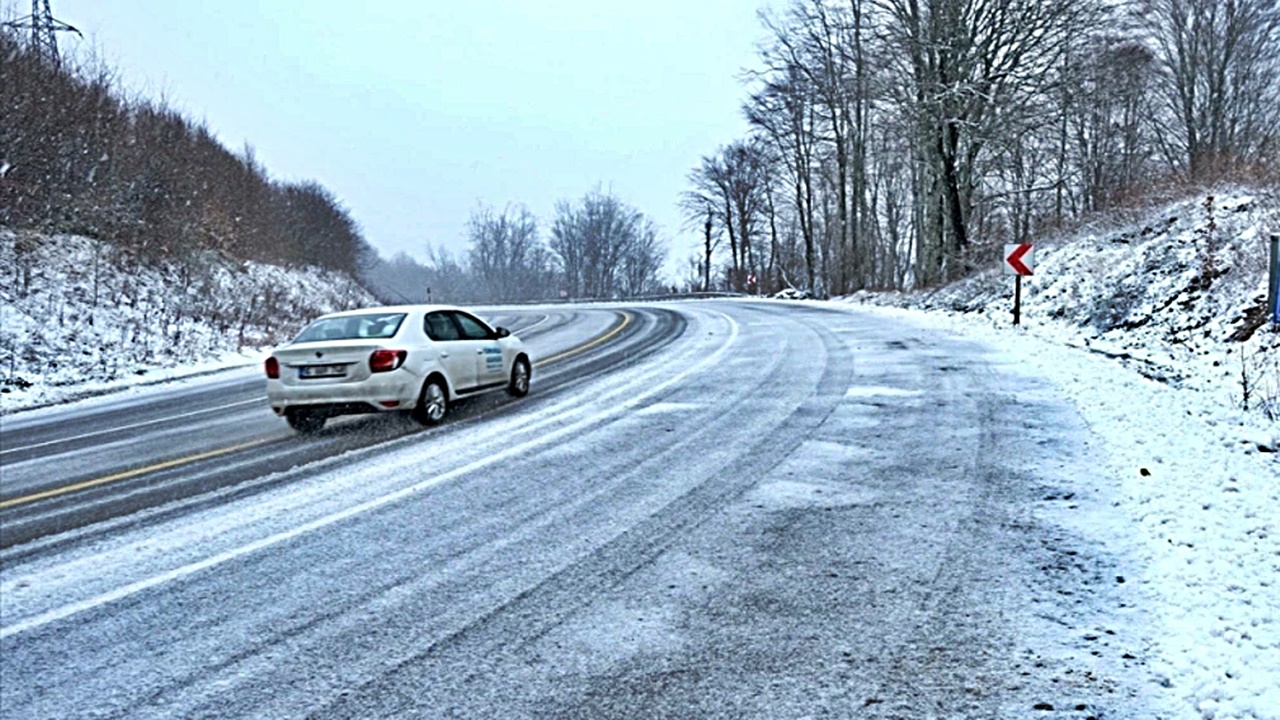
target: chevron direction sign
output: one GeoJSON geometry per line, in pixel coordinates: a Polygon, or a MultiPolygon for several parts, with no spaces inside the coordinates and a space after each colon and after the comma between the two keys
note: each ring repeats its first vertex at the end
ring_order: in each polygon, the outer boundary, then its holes
{"type": "Polygon", "coordinates": [[[1013,326],[1019,326],[1021,318],[1021,299],[1022,277],[1033,275],[1034,260],[1032,243],[1004,244],[1004,260],[1003,264],[1006,274],[1015,275],[1015,288],[1013,312],[1013,326]]]}
{"type": "Polygon", "coordinates": [[[1033,275],[1034,262],[1033,243],[1022,243],[1020,244],[1004,244],[1004,263],[1005,273],[1021,276],[1029,276],[1033,275]]]}

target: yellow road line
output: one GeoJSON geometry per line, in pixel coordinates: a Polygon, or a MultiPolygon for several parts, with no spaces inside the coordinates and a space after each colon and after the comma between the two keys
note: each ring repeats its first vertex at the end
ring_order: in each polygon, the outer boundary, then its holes
{"type": "Polygon", "coordinates": [[[0,509],[16,506],[97,486],[191,463],[223,455],[270,442],[270,439],[261,439],[220,449],[163,462],[74,484],[0,501],[0,509]]]}
{"type": "Polygon", "coordinates": [[[610,340],[615,337],[632,322],[633,317],[630,313],[622,311],[623,318],[622,322],[610,331],[592,341],[585,344],[565,351],[550,357],[535,362],[534,366],[539,368],[545,365],[565,359],[584,352],[610,340]]]}
{"type": "MultiPolygon", "coordinates": [[[[0,510],[98,486],[227,454],[267,443],[270,439],[262,439],[159,463],[74,484],[0,501],[0,510]]],[[[594,348],[614,338],[632,323],[633,316],[624,310],[622,322],[605,334],[587,343],[535,362],[535,367],[539,367],[568,358],[594,348]]]]}

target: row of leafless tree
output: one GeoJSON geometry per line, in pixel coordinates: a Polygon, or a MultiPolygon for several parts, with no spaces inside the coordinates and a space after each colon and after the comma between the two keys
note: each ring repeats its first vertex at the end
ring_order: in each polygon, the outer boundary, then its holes
{"type": "Polygon", "coordinates": [[[287,265],[312,265],[354,273],[371,252],[355,222],[331,194],[317,183],[273,183],[248,146],[240,153],[229,152],[207,128],[159,102],[124,98],[110,69],[92,62],[76,67],[40,58],[14,30],[0,30],[0,225],[27,230],[74,233],[109,240],[127,252],[158,258],[183,260],[213,249],[230,258],[256,260],[287,265]]]}
{"type": "Polygon", "coordinates": [[[690,284],[767,291],[791,285],[833,295],[862,289],[920,287],[951,280],[996,259],[996,245],[1017,242],[1144,196],[1155,185],[1208,183],[1227,178],[1275,182],[1280,140],[1280,0],[793,0],[784,10],[760,14],[767,36],[760,46],[761,70],[750,74],[744,110],[752,131],[702,159],[682,200],[687,220],[703,234],[702,254],[690,262],[690,284]]]}
{"type": "Polygon", "coordinates": [[[660,290],[660,272],[666,253],[652,220],[611,193],[596,189],[577,201],[558,203],[547,239],[542,239],[537,218],[524,206],[508,206],[500,211],[483,204],[473,211],[467,227],[469,249],[461,259],[441,248],[429,247],[425,266],[405,254],[372,264],[364,273],[371,287],[398,301],[505,302],[557,299],[601,299],[644,295],[660,290]]]}

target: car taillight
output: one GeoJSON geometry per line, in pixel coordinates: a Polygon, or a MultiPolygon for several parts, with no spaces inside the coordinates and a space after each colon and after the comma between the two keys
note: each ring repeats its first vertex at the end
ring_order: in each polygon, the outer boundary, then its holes
{"type": "Polygon", "coordinates": [[[370,357],[369,361],[370,371],[374,373],[392,371],[400,367],[407,357],[407,351],[403,350],[396,350],[380,349],[373,352],[370,357]]]}
{"type": "Polygon", "coordinates": [[[265,370],[266,374],[269,379],[278,379],[280,374],[280,369],[278,360],[273,356],[266,359],[265,364],[265,370]]]}

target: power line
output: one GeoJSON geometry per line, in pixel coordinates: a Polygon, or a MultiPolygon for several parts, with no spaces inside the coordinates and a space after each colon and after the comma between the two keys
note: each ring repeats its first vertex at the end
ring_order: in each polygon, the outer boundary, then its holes
{"type": "Polygon", "coordinates": [[[32,0],[32,11],[30,15],[16,20],[4,23],[3,26],[11,29],[31,31],[31,47],[36,56],[49,62],[56,66],[60,61],[56,38],[56,32],[73,32],[83,37],[82,33],[76,28],[53,17],[50,6],[50,0],[32,0]]]}

